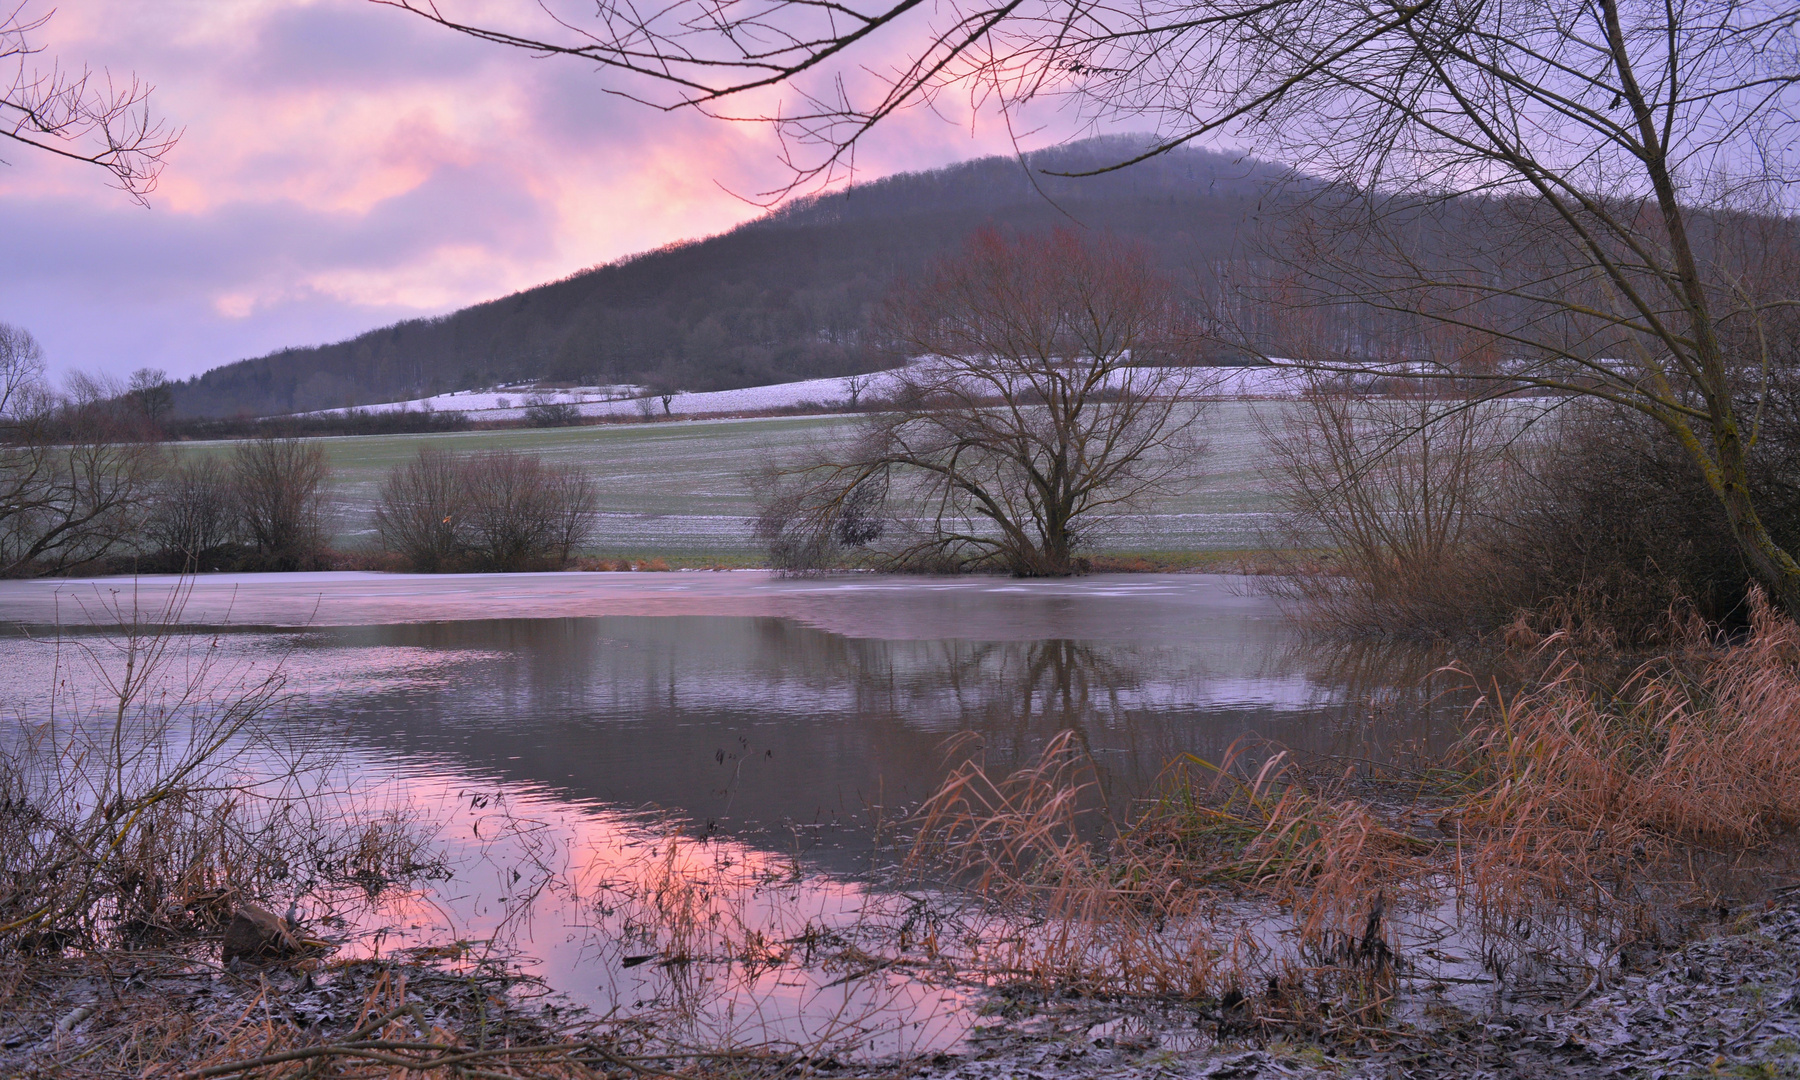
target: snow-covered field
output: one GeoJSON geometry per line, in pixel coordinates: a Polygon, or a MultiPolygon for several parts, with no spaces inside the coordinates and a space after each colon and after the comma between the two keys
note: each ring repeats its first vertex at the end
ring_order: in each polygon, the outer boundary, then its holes
{"type": "MultiPolygon", "coordinates": [[[[370,412],[411,410],[459,411],[481,420],[522,420],[530,404],[572,404],[584,417],[664,415],[664,404],[659,397],[645,397],[646,389],[629,385],[540,390],[527,386],[453,392],[425,398],[359,407],[370,412]]],[[[848,409],[855,389],[867,400],[892,391],[897,373],[890,371],[870,375],[826,378],[714,392],[672,394],[667,405],[667,416],[725,415],[760,412],[809,405],[848,409]]],[[[1264,366],[1204,369],[1195,383],[1195,397],[1212,399],[1291,397],[1298,385],[1299,374],[1291,370],[1264,366]]],[[[1123,369],[1120,376],[1143,375],[1145,369],[1123,369]]],[[[341,414],[349,410],[337,409],[307,415],[341,414]]]]}

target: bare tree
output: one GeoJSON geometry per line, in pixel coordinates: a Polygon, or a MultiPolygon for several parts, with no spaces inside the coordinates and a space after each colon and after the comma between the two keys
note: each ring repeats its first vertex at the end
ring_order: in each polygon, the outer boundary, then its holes
{"type": "Polygon", "coordinates": [[[416,570],[434,573],[449,566],[464,554],[468,524],[466,519],[469,497],[460,461],[443,450],[425,446],[412,461],[391,470],[382,485],[374,518],[376,529],[387,549],[405,556],[416,570]]]}
{"type": "Polygon", "coordinates": [[[33,62],[44,50],[32,38],[47,25],[53,12],[30,18],[21,3],[0,17],[0,64],[14,68],[9,82],[0,93],[0,137],[52,154],[102,168],[112,176],[114,185],[142,204],[155,187],[165,159],[180,136],[150,112],[148,101],[152,88],[132,78],[118,85],[108,73],[97,76],[89,69],[67,70],[53,63],[46,70],[33,62]]]}
{"type": "Polygon", "coordinates": [[[1255,419],[1271,452],[1271,489],[1280,507],[1269,547],[1288,554],[1288,573],[1261,580],[1277,596],[1299,600],[1306,615],[1334,629],[1381,636],[1454,636],[1470,629],[1483,630],[1513,613],[1488,611],[1476,598],[1492,594],[1481,555],[1496,530],[1495,513],[1510,501],[1512,462],[1509,452],[1538,410],[1498,401],[1447,409],[1448,402],[1423,396],[1368,396],[1316,380],[1305,395],[1255,419]]]}
{"type": "Polygon", "coordinates": [[[558,566],[566,566],[579,549],[587,545],[593,538],[600,506],[599,490],[589,475],[576,467],[554,468],[552,484],[558,510],[558,526],[552,535],[552,556],[558,566]]]}
{"type": "Polygon", "coordinates": [[[48,388],[44,381],[45,369],[41,346],[27,330],[0,322],[0,421],[7,423],[9,432],[26,418],[42,413],[48,405],[48,388]]]}
{"type": "Polygon", "coordinates": [[[267,435],[238,444],[231,467],[244,536],[256,549],[267,568],[291,570],[315,568],[324,556],[330,467],[320,446],[300,439],[267,435]]]}
{"type": "Polygon", "coordinates": [[[145,367],[133,372],[128,383],[127,396],[151,425],[159,425],[169,412],[173,404],[171,384],[166,372],[161,369],[145,367]]]}
{"type": "Polygon", "coordinates": [[[412,461],[391,471],[383,484],[374,522],[386,548],[405,556],[415,569],[432,572],[466,566],[505,571],[562,567],[591,536],[598,505],[598,493],[590,478],[579,470],[548,465],[539,456],[499,450],[462,458],[428,446],[412,461]]]}
{"type": "Polygon", "coordinates": [[[158,463],[157,449],[106,409],[79,407],[53,393],[44,381],[41,350],[28,331],[0,323],[0,576],[24,576],[53,573],[93,562],[112,553],[137,534],[158,463]]]}
{"type": "Polygon", "coordinates": [[[1105,518],[1182,488],[1194,473],[1197,370],[1183,365],[1193,342],[1184,313],[1142,252],[1110,241],[1086,242],[1067,232],[1013,239],[986,231],[973,237],[961,257],[945,261],[889,303],[883,329],[896,348],[921,359],[896,375],[895,408],[867,418],[853,443],[776,473],[759,529],[778,562],[793,567],[822,564],[846,549],[867,548],[884,564],[966,568],[992,565],[1025,576],[1069,574],[1080,547],[1105,518]]]}
{"type": "Polygon", "coordinates": [[[848,396],[849,409],[854,410],[858,408],[862,396],[874,382],[875,376],[870,373],[863,373],[847,377],[843,382],[844,388],[848,396]]]}
{"type": "Polygon", "coordinates": [[[520,570],[532,568],[555,543],[558,523],[550,477],[539,458],[508,451],[493,451],[480,454],[466,464],[464,474],[470,497],[468,546],[480,566],[493,570],[520,570]]]}
{"type": "Polygon", "coordinates": [[[204,570],[208,554],[237,540],[240,517],[231,476],[213,461],[191,461],[168,471],[155,486],[145,528],[148,549],[176,570],[204,570]]]}

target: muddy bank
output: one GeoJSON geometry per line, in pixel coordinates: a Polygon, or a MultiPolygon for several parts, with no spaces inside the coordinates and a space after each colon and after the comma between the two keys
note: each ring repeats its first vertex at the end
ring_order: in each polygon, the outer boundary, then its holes
{"type": "Polygon", "coordinates": [[[421,950],[383,960],[225,967],[199,957],[121,952],[80,958],[10,958],[0,968],[0,1075],[28,1078],[385,1075],[406,1063],[444,1062],[430,1073],[498,1076],[883,1077],[923,1080],[1105,1080],[1128,1077],[1522,1078],[1743,1076],[1800,1077],[1800,894],[1790,890],[1780,902],[1661,957],[1651,966],[1583,989],[1518,988],[1480,1010],[1428,1001],[1414,1022],[1397,1022],[1350,1045],[1259,1027],[1247,1010],[1055,997],[1001,988],[985,993],[977,1026],[955,1052],[908,1060],[846,1063],[781,1047],[660,1047],[641,1024],[587,1014],[512,968],[461,964],[456,950],[421,950]]]}
{"type": "Polygon", "coordinates": [[[1028,1076],[1051,1080],[1098,1080],[1129,1077],[1297,1077],[1530,1080],[1598,1077],[1797,1077],[1800,1068],[1800,890],[1791,890],[1770,909],[1737,919],[1716,933],[1658,958],[1646,971],[1613,974],[1601,984],[1579,989],[1519,988],[1473,1011],[1427,1000],[1418,1023],[1398,1023],[1354,1045],[1323,1043],[1274,1031],[1241,1030],[1250,1025],[1220,1011],[1060,1000],[994,999],[995,1019],[983,1023],[962,1054],[914,1064],[908,1075],[931,1080],[989,1080],[1028,1076]]]}

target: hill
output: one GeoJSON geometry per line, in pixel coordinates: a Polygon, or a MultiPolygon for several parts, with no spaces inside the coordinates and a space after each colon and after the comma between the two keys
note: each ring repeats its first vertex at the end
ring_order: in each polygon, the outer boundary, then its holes
{"type": "Polygon", "coordinates": [[[1075,171],[1115,162],[1137,143],[1118,137],[1090,140],[1029,156],[1030,173],[1015,158],[992,157],[927,172],[903,174],[799,201],[722,235],[652,251],[436,318],[403,322],[334,344],[289,349],[217,368],[175,386],[175,413],[188,417],[283,413],[422,397],[446,391],[533,379],[594,384],[633,383],[706,391],[852,373],[875,363],[864,334],[873,308],[896,278],[957,247],[970,231],[986,224],[1032,230],[1073,223],[1144,241],[1173,268],[1197,267],[1228,252],[1280,170],[1255,162],[1191,149],[1176,152],[1121,172],[1077,180],[1043,175],[1041,170],[1075,171]]]}

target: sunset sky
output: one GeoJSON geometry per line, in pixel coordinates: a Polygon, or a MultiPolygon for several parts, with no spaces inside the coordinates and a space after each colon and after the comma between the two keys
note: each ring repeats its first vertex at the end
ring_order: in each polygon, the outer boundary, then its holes
{"type": "MultiPolygon", "coordinates": [[[[135,75],[154,85],[153,108],[185,131],[146,210],[107,185],[103,171],[17,147],[0,147],[1,320],[26,327],[41,341],[53,369],[123,373],[148,364],[181,376],[281,347],[331,341],[402,318],[444,312],[655,246],[722,231],[761,212],[732,193],[755,194],[785,180],[774,133],[764,126],[661,113],[604,93],[600,77],[580,61],[542,59],[461,38],[410,15],[359,0],[64,0],[35,40],[46,49],[35,61],[135,75]]],[[[945,101],[938,115],[917,109],[881,129],[859,152],[859,178],[925,168],[1013,148],[1005,124],[945,101]]],[[[491,0],[507,18],[534,5],[491,0]]],[[[1054,141],[1040,130],[1025,145],[1054,141]]],[[[34,0],[29,15],[52,10],[34,0]]]]}

